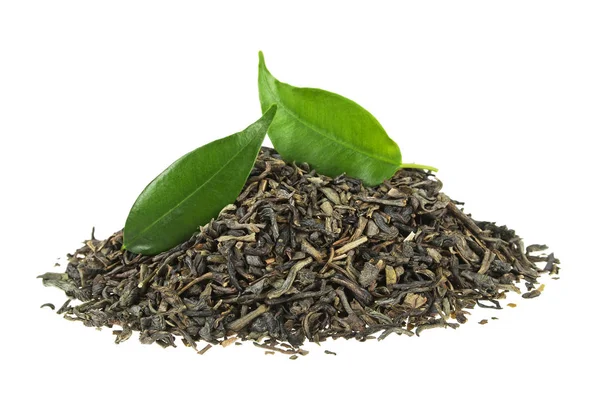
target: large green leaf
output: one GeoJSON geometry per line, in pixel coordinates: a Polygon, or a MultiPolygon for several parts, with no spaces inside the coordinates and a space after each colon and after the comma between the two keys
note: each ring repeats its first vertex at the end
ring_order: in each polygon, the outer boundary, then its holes
{"type": "Polygon", "coordinates": [[[362,179],[366,185],[375,185],[392,176],[401,165],[401,154],[398,146],[387,134],[379,122],[366,110],[356,103],[342,96],[320,89],[295,87],[279,81],[271,75],[266,66],[262,52],[259,52],[259,95],[263,113],[273,104],[277,104],[278,112],[269,130],[270,139],[283,158],[289,161],[307,162],[322,174],[334,176],[344,173],[350,176],[362,179]]]}
{"type": "Polygon", "coordinates": [[[156,254],[169,249],[188,239],[199,227],[218,215],[222,208],[228,204],[233,203],[240,192],[253,166],[267,131],[275,115],[277,107],[270,107],[259,120],[243,131],[212,142],[185,155],[176,161],[152,181],[137,198],[128,216],[124,230],[124,245],[127,250],[148,255],[156,254]]]}

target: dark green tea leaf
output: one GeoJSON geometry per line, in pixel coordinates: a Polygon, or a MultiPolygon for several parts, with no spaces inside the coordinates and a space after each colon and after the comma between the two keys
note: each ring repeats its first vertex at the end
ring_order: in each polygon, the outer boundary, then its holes
{"type": "Polygon", "coordinates": [[[392,176],[401,165],[401,155],[398,145],[390,138],[377,120],[366,110],[356,103],[342,96],[320,89],[295,87],[277,80],[267,70],[262,52],[259,55],[259,95],[263,113],[273,104],[277,104],[278,112],[269,129],[269,136],[273,144],[283,158],[289,161],[307,162],[319,172],[333,177],[343,173],[363,180],[366,185],[375,185],[392,176]]]}
{"type": "Polygon", "coordinates": [[[124,230],[124,246],[129,251],[148,255],[160,253],[173,247],[188,239],[200,226],[215,218],[224,206],[234,202],[241,190],[253,166],[267,131],[278,109],[274,106],[266,110],[262,118],[243,131],[212,142],[185,155],[176,161],[152,181],[137,198],[128,216],[124,230]]]}

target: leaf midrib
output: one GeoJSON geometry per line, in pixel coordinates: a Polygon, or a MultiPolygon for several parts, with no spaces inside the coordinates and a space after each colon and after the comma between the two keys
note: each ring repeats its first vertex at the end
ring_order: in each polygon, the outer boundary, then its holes
{"type": "MultiPolygon", "coordinates": [[[[372,155],[354,147],[337,139],[335,136],[315,127],[303,120],[294,112],[285,105],[277,96],[273,91],[270,86],[269,82],[267,80],[266,86],[271,95],[276,102],[278,106],[283,108],[287,112],[300,123],[311,130],[317,133],[347,149],[354,151],[366,157],[384,162],[393,166],[397,167],[400,165],[387,159],[372,155]]],[[[273,78],[275,81],[279,81],[277,79],[273,78]]]]}
{"type": "Polygon", "coordinates": [[[226,162],[201,185],[197,188],[191,193],[167,211],[152,223],[136,235],[130,242],[136,240],[159,222],[163,220],[166,216],[179,207],[194,195],[205,186],[211,182],[216,175],[217,175],[229,165],[234,159],[238,157],[247,146],[255,140],[250,138],[249,141],[233,156],[226,162]]]}

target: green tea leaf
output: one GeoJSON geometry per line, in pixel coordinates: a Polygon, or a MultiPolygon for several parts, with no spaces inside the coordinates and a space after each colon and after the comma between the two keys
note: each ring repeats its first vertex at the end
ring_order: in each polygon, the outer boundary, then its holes
{"type": "Polygon", "coordinates": [[[139,196],[131,209],[124,228],[124,246],[129,251],[148,255],[160,253],[173,247],[190,238],[197,228],[215,218],[224,206],[234,202],[243,187],[255,161],[269,126],[274,118],[277,108],[273,106],[269,108],[259,120],[243,131],[212,142],[185,155],[176,161],[152,181],[139,196]]]}
{"type": "Polygon", "coordinates": [[[399,147],[387,134],[378,121],[366,110],[356,103],[342,96],[320,89],[295,87],[277,80],[267,70],[262,52],[259,52],[259,94],[262,110],[266,111],[272,104],[277,104],[278,112],[269,129],[269,136],[273,144],[283,158],[289,161],[307,162],[319,172],[333,177],[343,173],[363,180],[366,185],[375,185],[392,176],[401,165],[401,156],[399,147]]]}

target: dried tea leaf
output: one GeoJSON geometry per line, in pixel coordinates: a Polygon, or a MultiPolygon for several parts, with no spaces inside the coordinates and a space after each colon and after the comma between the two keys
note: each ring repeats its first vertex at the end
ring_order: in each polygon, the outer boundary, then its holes
{"type": "Polygon", "coordinates": [[[522,297],[526,299],[529,299],[537,297],[541,295],[541,293],[538,289],[534,289],[534,290],[522,294],[522,297]]]}
{"type": "MultiPolygon", "coordinates": [[[[119,231],[104,241],[90,240],[69,256],[66,272],[42,275],[43,284],[60,288],[69,298],[57,312],[67,319],[95,327],[119,325],[124,330],[116,333],[116,341],[123,341],[131,331],[140,331],[140,342],[172,347],[179,338],[185,346],[195,347],[196,341],[227,345],[237,338],[251,341],[264,350],[299,356],[307,353],[300,348],[307,340],[317,343],[333,338],[382,339],[392,334],[410,335],[434,328],[454,328],[468,321],[469,310],[476,306],[500,310],[499,298],[516,295],[521,280],[534,293],[541,272],[539,263],[551,261],[551,257],[527,255],[521,239],[511,230],[488,222],[476,222],[459,210],[452,209],[441,189],[441,183],[420,170],[402,170],[382,186],[370,188],[345,175],[334,179],[314,173],[307,165],[284,163],[273,149],[263,148],[238,199],[184,243],[156,256],[138,255],[122,249],[123,231],[119,231]],[[339,195],[339,206],[326,196],[321,187],[329,187],[339,195]],[[405,207],[393,202],[374,202],[370,200],[403,200],[405,207]]],[[[552,271],[557,271],[557,259],[552,258],[552,271]]]]}
{"type": "Polygon", "coordinates": [[[238,339],[237,335],[232,337],[227,339],[221,342],[220,345],[223,347],[227,347],[231,345],[237,341],[238,339]]]}
{"type": "Polygon", "coordinates": [[[419,294],[413,293],[408,293],[405,298],[404,300],[404,304],[412,309],[417,309],[421,307],[427,303],[427,298],[419,294]]]}
{"type": "Polygon", "coordinates": [[[359,282],[362,287],[367,287],[376,281],[378,277],[380,269],[376,266],[368,262],[364,266],[362,272],[361,270],[359,277],[359,282]]]}
{"type": "Polygon", "coordinates": [[[396,283],[398,278],[396,270],[391,266],[387,265],[385,268],[386,280],[386,285],[388,288],[392,285],[396,283]]]}

